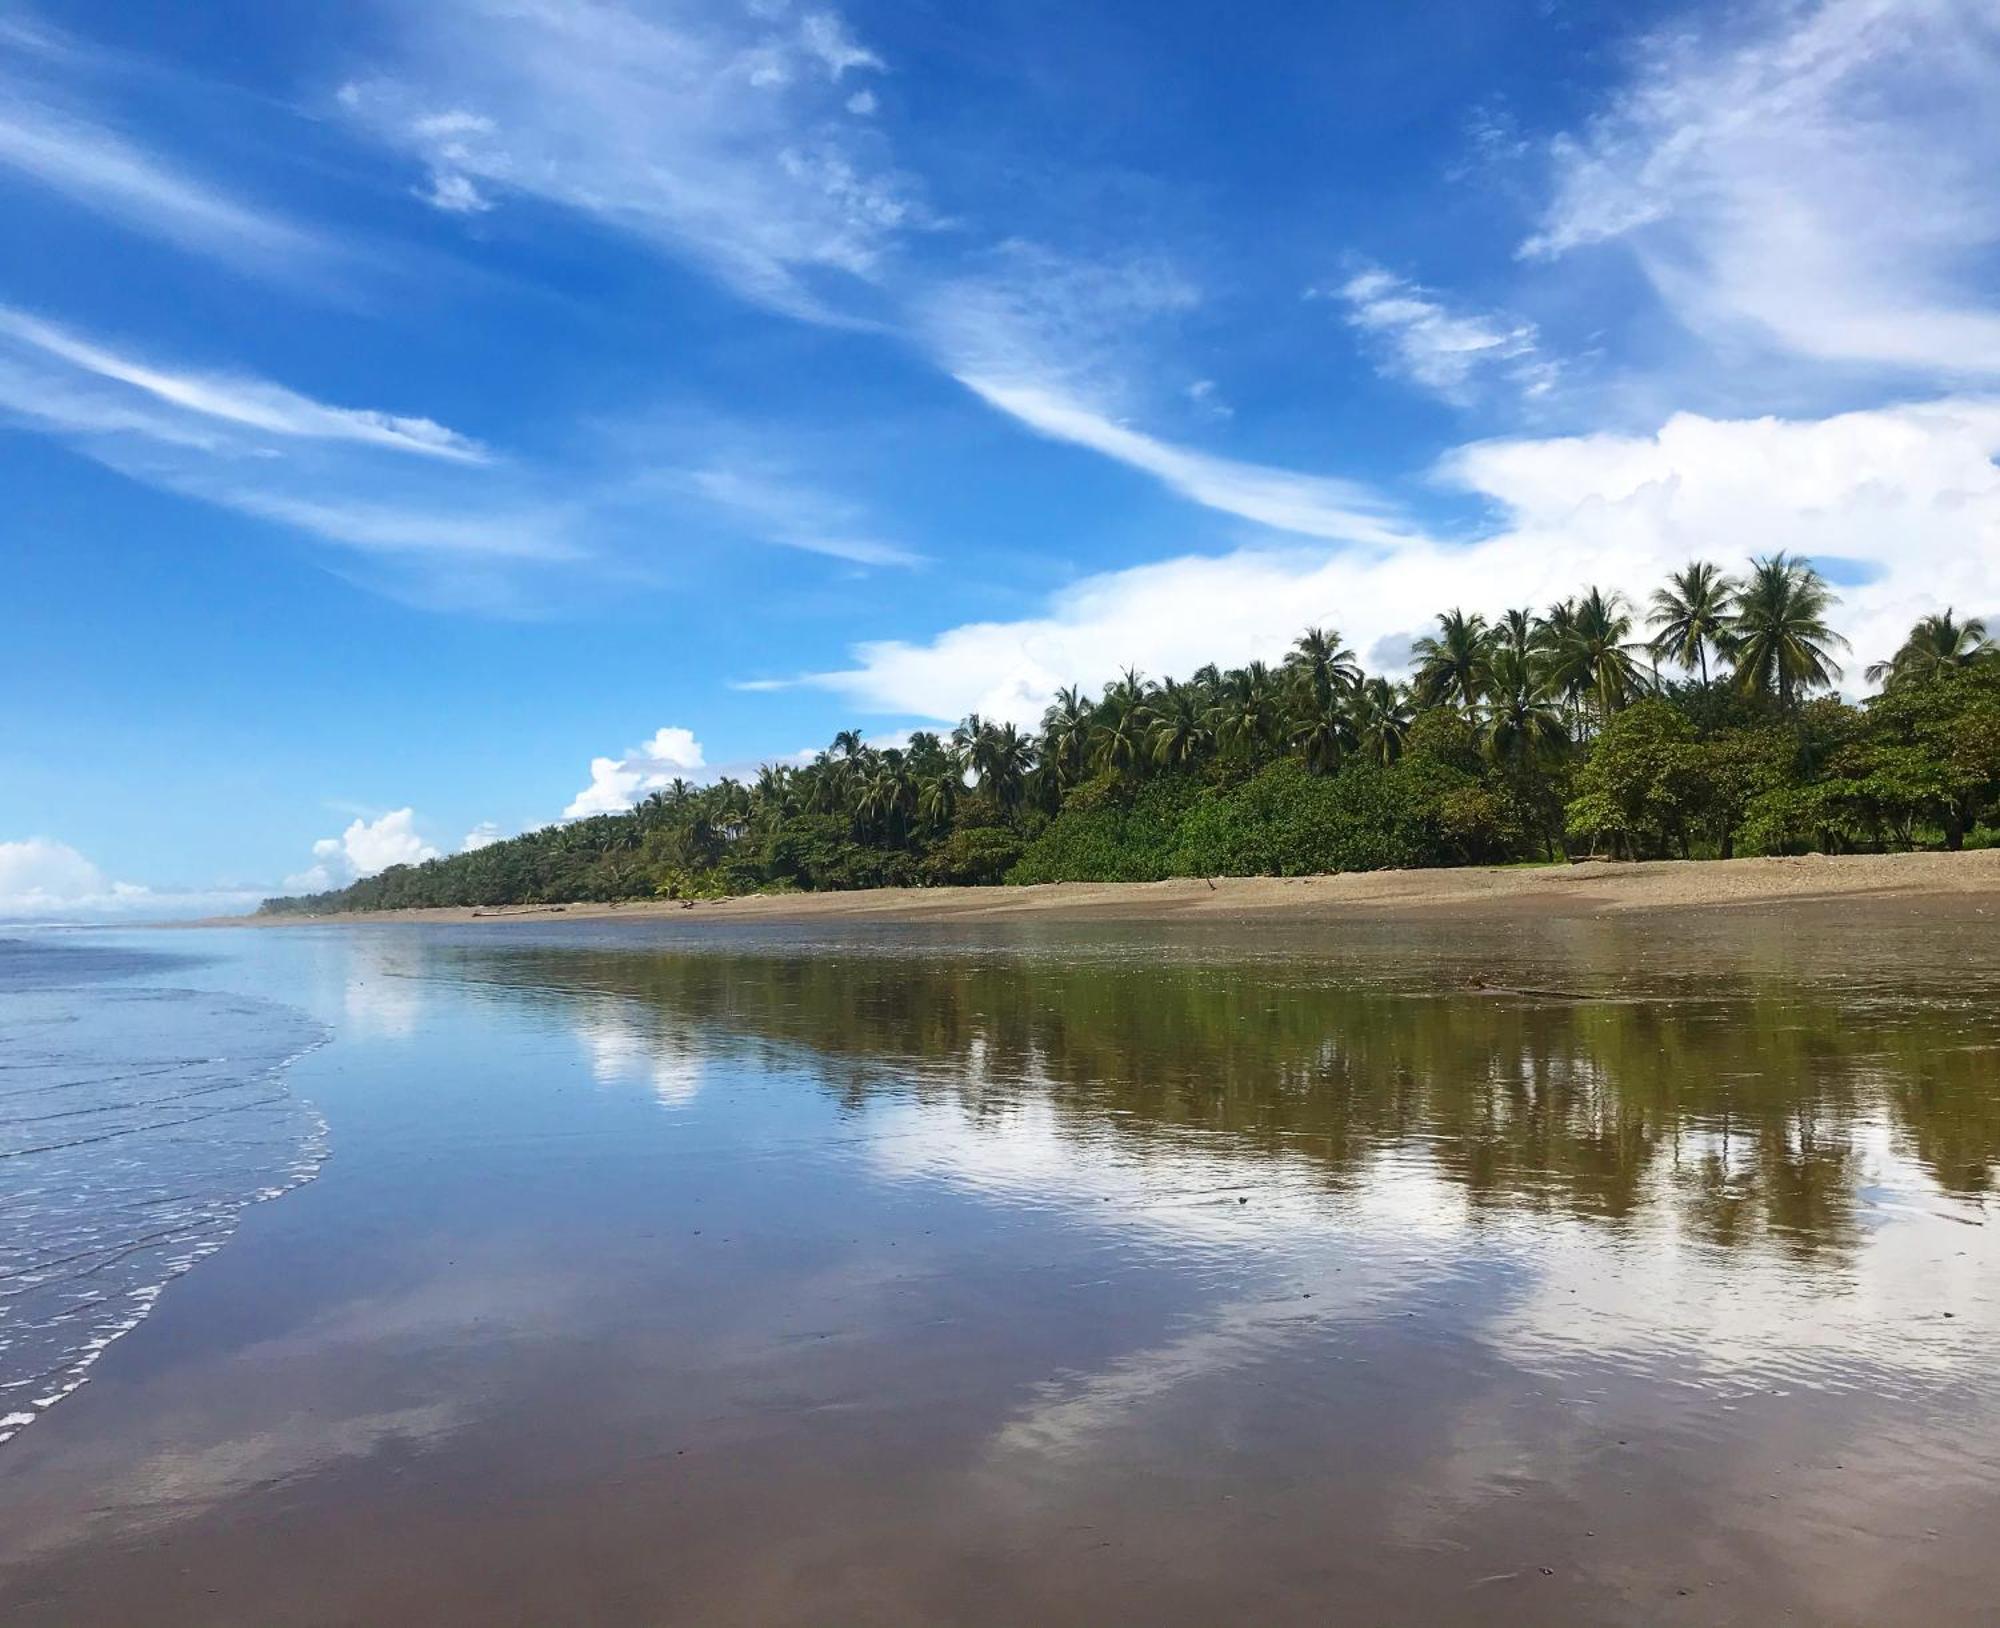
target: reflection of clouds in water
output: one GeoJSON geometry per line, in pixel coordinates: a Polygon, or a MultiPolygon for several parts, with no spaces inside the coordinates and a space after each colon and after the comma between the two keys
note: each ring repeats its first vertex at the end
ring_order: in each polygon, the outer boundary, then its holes
{"type": "MultiPolygon", "coordinates": [[[[1644,1235],[1626,1237],[1576,1228],[1544,1252],[1523,1296],[1500,1310],[1484,1333],[1501,1351],[1524,1366],[1574,1373],[1582,1357],[1643,1369],[1669,1365],[1681,1384],[1871,1390],[1889,1375],[1911,1383],[1949,1382],[1967,1373],[1967,1342],[1978,1342],[2000,1365],[2000,1259],[1989,1207],[1947,1194],[1921,1166],[1898,1151],[1888,1126],[1866,1120],[1851,1138],[1866,1231],[1833,1273],[1804,1270],[1780,1233],[1725,1250],[1691,1232],[1683,1209],[1659,1197],[1644,1235]]],[[[1701,1137],[1688,1137],[1680,1155],[1683,1170],[1699,1156],[1701,1137]]],[[[1662,1189],[1677,1180],[1673,1165],[1663,1165],[1650,1179],[1662,1189]]]]}
{"type": "Polygon", "coordinates": [[[1756,1132],[1692,1126],[1649,1172],[1634,1212],[1619,1223],[1519,1205],[1483,1207],[1420,1146],[1383,1144],[1334,1181],[1323,1162],[1192,1130],[1140,1138],[1061,1109],[1035,1067],[1004,1081],[988,1076],[977,1044],[951,1069],[929,1071],[951,1094],[882,1108],[870,1116],[869,1161],[888,1179],[942,1181],[1012,1207],[1059,1211],[1070,1221],[1138,1235],[1149,1252],[1167,1251],[1203,1279],[1225,1272],[1234,1297],[1197,1313],[1156,1345],[1114,1356],[1100,1370],[1053,1379],[997,1431],[989,1447],[996,1465],[1067,1460],[1196,1383],[1401,1310],[1453,1322],[1515,1368],[1584,1386],[1591,1371],[1623,1370],[1731,1396],[1783,1388],[1881,1387],[1885,1381],[1938,1382],[1966,1373],[1968,1339],[2000,1351],[2000,1261],[1981,1206],[1950,1196],[1905,1152],[1882,1120],[1858,1120],[1843,1134],[1858,1197],[1843,1186],[1837,1202],[1862,1210],[1856,1246],[1819,1270],[1802,1268],[1798,1240],[1771,1226],[1725,1247],[1697,1230],[1699,1218],[1674,1190],[1692,1181],[1743,1184],[1753,1174],[1756,1132]]]}
{"type": "Polygon", "coordinates": [[[663,1105],[678,1108],[693,1103],[703,1084],[704,1060],[697,1046],[675,1031],[647,1025],[644,1012],[625,1001],[609,1001],[589,1007],[574,1021],[574,1031],[587,1051],[593,1076],[601,1085],[643,1080],[663,1105]]]}
{"type": "MultiPolygon", "coordinates": [[[[71,1547],[78,1542],[77,1523],[116,1532],[121,1540],[179,1523],[236,1497],[262,1491],[403,1444],[420,1445],[440,1439],[459,1427],[465,1414],[455,1402],[434,1403],[336,1418],[308,1408],[292,1412],[280,1427],[198,1445],[162,1445],[131,1460],[119,1455],[114,1464],[85,1460],[79,1469],[91,1475],[89,1512],[79,1517],[66,1513],[60,1503],[41,1511],[29,1510],[8,1532],[7,1559],[14,1564],[38,1553],[71,1547]],[[39,1516],[45,1525],[29,1524],[39,1516]]],[[[127,1443],[104,1450],[122,1455],[127,1443]]]]}
{"type": "Polygon", "coordinates": [[[354,1038],[404,1040],[413,1036],[425,1008],[425,988],[418,970],[422,953],[411,946],[356,936],[349,945],[343,981],[342,1006],[349,1034],[354,1038]]]}

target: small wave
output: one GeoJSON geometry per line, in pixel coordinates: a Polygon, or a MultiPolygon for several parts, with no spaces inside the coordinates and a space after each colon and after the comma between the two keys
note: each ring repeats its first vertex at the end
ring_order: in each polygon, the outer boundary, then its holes
{"type": "Polygon", "coordinates": [[[144,1320],[169,1284],[227,1243],[248,1206],[277,1197],[313,1178],[329,1153],[326,1121],[286,1086],[285,1071],[326,1037],[305,1014],[276,1003],[194,990],[114,984],[71,963],[69,977],[17,977],[0,994],[0,1206],[0,1444],[83,1384],[105,1349],[144,1320]]]}

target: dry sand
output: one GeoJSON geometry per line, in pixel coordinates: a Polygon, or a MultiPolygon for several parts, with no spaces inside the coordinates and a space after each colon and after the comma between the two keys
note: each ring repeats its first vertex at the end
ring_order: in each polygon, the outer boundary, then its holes
{"type": "Polygon", "coordinates": [[[846,919],[941,921],[1019,917],[1127,921],[1170,920],[1186,917],[1307,921],[1352,915],[1376,918],[1444,909],[1470,914],[1575,916],[1617,911],[1756,906],[1791,901],[1991,897],[2000,909],[2000,849],[1974,852],[1738,859],[1729,861],[1616,863],[1384,871],[1298,878],[1180,879],[1156,883],[1071,883],[1012,887],[895,889],[744,897],[690,904],[668,901],[359,912],[323,917],[272,916],[216,919],[198,925],[257,925],[499,922],[550,919],[801,920],[846,919]]]}

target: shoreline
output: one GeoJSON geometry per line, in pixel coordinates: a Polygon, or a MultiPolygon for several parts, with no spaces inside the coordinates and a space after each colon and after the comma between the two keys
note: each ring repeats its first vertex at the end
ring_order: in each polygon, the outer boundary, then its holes
{"type": "Polygon", "coordinates": [[[821,920],[942,921],[1013,919],[1143,922],[1247,917],[1278,922],[1425,914],[1444,909],[1479,915],[1590,916],[1611,912],[1726,908],[1841,899],[1990,896],[2000,906],[2000,848],[1978,851],[1639,862],[1590,861],[1569,865],[1441,868],[1347,873],[1309,877],[1193,878],[1158,882],[1060,883],[755,895],[700,901],[645,900],[544,905],[461,906],[321,915],[254,915],[165,924],[177,928],[499,923],[542,920],[813,921],[821,920]]]}

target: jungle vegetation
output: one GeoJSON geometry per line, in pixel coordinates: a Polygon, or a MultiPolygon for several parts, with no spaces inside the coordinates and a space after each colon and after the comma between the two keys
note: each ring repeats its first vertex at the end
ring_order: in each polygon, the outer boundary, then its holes
{"type": "Polygon", "coordinates": [[[806,765],[766,765],[751,782],[669,783],[628,811],[555,824],[467,853],[391,869],[330,893],[267,901],[264,911],[311,914],[361,909],[713,896],[752,891],[1273,874],[1599,857],[1705,857],[1967,846],[1994,840],[1981,820],[2000,815],[2000,650],[1981,621],[1945,611],[1919,620],[1893,655],[1865,670],[1880,692],[1856,706],[1832,694],[1847,645],[1829,621],[1838,598],[1810,562],[1781,553],[1753,560],[1739,577],[1699,560],[1672,575],[1642,608],[1595,586],[1541,611],[1445,612],[1414,645],[1408,679],[1368,673],[1334,630],[1308,627],[1281,661],[1154,680],[1129,669],[1097,696],[1061,689],[1034,731],[980,717],[879,748],[847,729],[806,765]]]}

